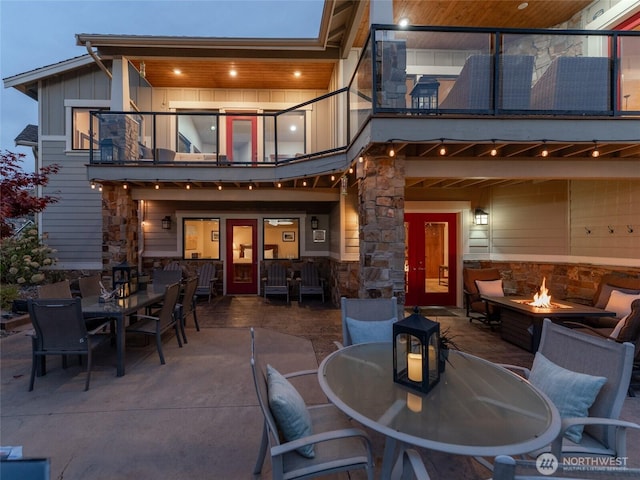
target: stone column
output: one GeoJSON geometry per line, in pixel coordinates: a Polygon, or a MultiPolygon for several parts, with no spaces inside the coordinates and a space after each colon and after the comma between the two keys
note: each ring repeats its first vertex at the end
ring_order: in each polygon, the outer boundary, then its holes
{"type": "Polygon", "coordinates": [[[381,156],[379,157],[366,157],[362,177],[359,183],[360,264],[360,281],[359,298],[389,298],[394,295],[398,297],[398,304],[404,304],[405,278],[404,272],[405,252],[404,208],[405,158],[381,156]]]}
{"type": "Polygon", "coordinates": [[[128,191],[119,186],[103,186],[102,199],[103,231],[103,269],[108,276],[114,266],[125,261],[135,267],[138,263],[138,219],[136,202],[131,197],[128,191]]]}

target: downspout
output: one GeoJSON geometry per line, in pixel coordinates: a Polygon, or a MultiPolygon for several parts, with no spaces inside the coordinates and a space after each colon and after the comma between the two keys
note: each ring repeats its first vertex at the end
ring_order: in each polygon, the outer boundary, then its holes
{"type": "Polygon", "coordinates": [[[101,60],[98,56],[92,49],[92,47],[91,42],[86,42],[85,46],[89,54],[100,68],[109,78],[110,79],[112,79],[112,74],[102,62],[101,60]]]}

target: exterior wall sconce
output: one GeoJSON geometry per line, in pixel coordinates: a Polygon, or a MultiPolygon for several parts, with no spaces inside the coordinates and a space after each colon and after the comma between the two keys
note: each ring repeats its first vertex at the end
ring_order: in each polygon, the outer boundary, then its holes
{"type": "Polygon", "coordinates": [[[162,220],[162,229],[169,230],[171,229],[171,224],[172,222],[171,217],[167,215],[162,220]]]}
{"type": "Polygon", "coordinates": [[[348,193],[348,179],[346,175],[341,177],[341,194],[343,195],[347,195],[348,193]]]}
{"type": "Polygon", "coordinates": [[[488,213],[483,210],[479,208],[476,208],[474,214],[474,223],[477,225],[488,225],[488,213]]]}
{"type": "Polygon", "coordinates": [[[319,223],[319,221],[317,217],[316,216],[312,216],[310,221],[311,229],[314,230],[318,229],[319,223]]]}

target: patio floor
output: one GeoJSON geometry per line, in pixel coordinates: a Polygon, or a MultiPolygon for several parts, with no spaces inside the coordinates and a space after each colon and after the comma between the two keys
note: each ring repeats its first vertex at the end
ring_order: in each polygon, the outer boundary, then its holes
{"type": "MultiPolygon", "coordinates": [[[[127,339],[126,376],[115,378],[115,352],[107,346],[95,356],[90,391],[84,392],[85,369],[72,362],[66,371],[61,368],[59,359],[49,358],[47,376],[36,378],[34,392],[27,391],[31,363],[29,325],[21,327],[8,336],[1,338],[0,445],[22,446],[24,456],[51,458],[51,479],[228,479],[250,479],[261,434],[261,421],[249,368],[250,344],[249,326],[260,329],[259,339],[267,361],[283,372],[316,367],[325,356],[336,348],[333,342],[341,339],[340,310],[313,300],[286,305],[276,299],[265,302],[260,296],[215,297],[211,302],[201,301],[197,306],[201,332],[196,332],[191,321],[187,328],[189,343],[179,350],[174,337],[166,337],[164,347],[167,365],[160,365],[155,346],[127,339]]],[[[501,340],[498,333],[476,323],[469,323],[462,310],[438,311],[424,314],[448,327],[462,350],[493,361],[530,366],[533,355],[501,340]]],[[[490,478],[490,472],[468,458],[429,451],[421,451],[432,479],[472,479],[490,478]]],[[[640,432],[629,432],[629,466],[640,467],[640,432]]],[[[622,419],[640,422],[640,400],[639,396],[626,398],[622,419]]],[[[302,388],[309,403],[321,402],[325,399],[313,377],[302,388]]],[[[379,465],[383,447],[383,437],[370,431],[379,465]]],[[[336,475],[330,478],[365,478],[363,473],[336,475]]],[[[263,469],[263,478],[271,478],[268,460],[263,469]]]]}

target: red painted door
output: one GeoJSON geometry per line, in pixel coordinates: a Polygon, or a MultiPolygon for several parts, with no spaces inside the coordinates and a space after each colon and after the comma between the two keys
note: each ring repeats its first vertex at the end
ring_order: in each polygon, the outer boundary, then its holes
{"type": "Polygon", "coordinates": [[[258,294],[257,245],[257,219],[228,219],[226,223],[226,256],[227,293],[231,295],[236,294],[258,294]]]}
{"type": "Polygon", "coordinates": [[[405,220],[406,244],[405,249],[405,271],[406,305],[429,306],[434,305],[449,306],[456,305],[457,263],[457,214],[453,213],[432,214],[428,213],[406,213],[405,220]]]}
{"type": "Polygon", "coordinates": [[[227,157],[230,162],[257,163],[257,116],[249,116],[231,115],[227,117],[226,136],[227,144],[227,157]]]}

